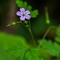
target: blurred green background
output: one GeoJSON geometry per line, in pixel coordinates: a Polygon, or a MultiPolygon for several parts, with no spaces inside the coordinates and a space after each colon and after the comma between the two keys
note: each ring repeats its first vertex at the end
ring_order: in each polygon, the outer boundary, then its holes
{"type": "MultiPolygon", "coordinates": [[[[30,45],[33,46],[32,39],[30,34],[28,30],[26,30],[24,26],[22,24],[18,24],[13,26],[6,27],[6,25],[14,21],[19,21],[19,17],[16,16],[16,11],[19,10],[19,9],[16,4],[15,1],[16,0],[0,0],[0,46],[5,47],[5,49],[9,49],[7,48],[11,47],[8,42],[10,41],[10,42],[14,42],[12,43],[11,43],[13,47],[14,45],[12,44],[15,43],[17,43],[13,41],[16,41],[14,40],[20,41],[18,40],[22,41],[23,45],[26,45],[27,48],[29,46],[26,44],[29,44],[30,47],[30,45]],[[26,41],[27,43],[25,43],[26,41]]],[[[22,0],[25,1],[30,5],[31,5],[33,10],[37,9],[39,11],[39,15],[35,18],[31,18],[30,23],[31,21],[31,26],[33,35],[36,42],[37,44],[37,40],[42,38],[47,29],[51,26],[59,26],[60,22],[60,1],[58,0],[22,0]],[[45,7],[47,7],[50,21],[50,24],[47,24],[46,21],[45,11],[45,7]]],[[[46,39],[52,39],[50,40],[54,41],[54,37],[56,36],[56,29],[52,29],[48,34],[46,37],[46,39]]],[[[44,58],[47,60],[51,57],[51,60],[55,60],[55,57],[48,56],[47,54],[45,55],[43,54],[46,52],[43,51],[41,52],[45,52],[41,55],[44,55],[44,58]]],[[[17,45],[19,43],[15,44],[17,45]]]]}
{"type": "MultiPolygon", "coordinates": [[[[51,0],[36,0],[38,1],[34,0],[22,0],[25,1],[34,8],[33,9],[33,10],[36,9],[38,9],[39,13],[39,15],[35,18],[31,18],[30,22],[31,21],[32,30],[34,35],[36,39],[40,38],[41,35],[45,33],[44,32],[48,29],[47,28],[52,25],[54,26],[58,26],[60,24],[60,20],[59,15],[60,17],[59,13],[60,15],[60,10],[59,9],[60,5],[59,2],[60,4],[59,0],[55,1],[57,0],[49,1],[51,0]],[[47,24],[46,21],[45,11],[45,7],[47,7],[50,21],[50,24],[47,24]]],[[[6,27],[6,25],[14,21],[19,21],[19,17],[17,17],[15,13],[16,13],[16,12],[19,8],[17,6],[15,2],[15,0],[0,0],[0,30],[5,32],[13,34],[15,34],[19,35],[17,34],[22,35],[20,34],[25,35],[21,32],[23,31],[25,34],[27,32],[27,33],[25,36],[29,39],[27,36],[28,33],[29,34],[27,31],[26,32],[25,33],[25,28],[22,26],[21,25],[21,24],[16,25],[14,26],[6,27]]],[[[48,38],[52,38],[54,37],[50,37],[48,38]]]]}

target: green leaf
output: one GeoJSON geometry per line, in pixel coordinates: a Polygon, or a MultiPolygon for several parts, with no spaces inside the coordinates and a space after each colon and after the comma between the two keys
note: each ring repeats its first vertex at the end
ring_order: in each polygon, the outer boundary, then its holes
{"type": "Polygon", "coordinates": [[[40,60],[41,60],[41,58],[44,60],[50,60],[50,56],[48,54],[45,50],[44,48],[40,47],[39,52],[40,56],[40,60]]]}
{"type": "Polygon", "coordinates": [[[17,6],[21,8],[25,8],[26,10],[30,10],[30,12],[32,8],[29,4],[27,7],[27,2],[23,2],[23,1],[16,0],[16,2],[17,6]]]}
{"type": "Polygon", "coordinates": [[[0,55],[0,58],[2,56],[2,58],[0,60],[3,58],[6,60],[8,59],[8,60],[13,60],[14,59],[17,58],[16,56],[20,56],[21,57],[21,55],[23,55],[26,49],[30,47],[28,46],[24,37],[21,36],[9,35],[10,34],[2,33],[2,32],[0,32],[0,37],[2,38],[0,39],[0,46],[2,47],[0,49],[1,54],[3,54],[3,55],[0,55]],[[8,58],[10,58],[10,55],[13,57],[13,59],[8,59],[8,58]],[[4,58],[7,57],[7,59],[4,58]],[[3,49],[2,51],[1,49],[3,49]]]}
{"type": "Polygon", "coordinates": [[[24,8],[27,9],[27,2],[24,2],[24,8]]]}
{"type": "Polygon", "coordinates": [[[50,54],[52,56],[56,56],[57,55],[57,51],[53,49],[49,48],[51,49],[46,49],[46,52],[50,54]]]}
{"type": "Polygon", "coordinates": [[[31,49],[27,49],[21,57],[20,60],[27,60],[26,56],[25,58],[26,53],[31,49]]]}
{"type": "Polygon", "coordinates": [[[54,48],[51,46],[53,46],[52,42],[50,40],[48,41],[45,39],[41,40],[43,39],[40,39],[40,43],[43,48],[54,48]]]}
{"type": "Polygon", "coordinates": [[[60,45],[54,42],[53,44],[51,40],[46,41],[48,40],[44,39],[43,41],[41,38],[40,43],[42,42],[41,47],[42,45],[42,49],[43,47],[47,53],[53,56],[59,56],[60,50],[60,45]]]}
{"type": "Polygon", "coordinates": [[[55,42],[54,45],[54,47],[57,51],[59,55],[60,52],[60,45],[59,44],[55,42]]]}
{"type": "Polygon", "coordinates": [[[26,58],[29,60],[39,60],[39,54],[37,49],[35,48],[31,48],[33,49],[29,49],[31,50],[26,53],[26,58]]]}
{"type": "Polygon", "coordinates": [[[24,6],[24,5],[23,1],[16,0],[16,2],[17,6],[23,8],[24,6]]]}
{"type": "Polygon", "coordinates": [[[38,42],[41,46],[45,46],[47,44],[47,40],[45,39],[39,39],[38,42]]]}
{"type": "Polygon", "coordinates": [[[55,37],[55,41],[59,43],[60,43],[60,27],[58,27],[57,30],[56,34],[58,35],[55,37]]]}
{"type": "Polygon", "coordinates": [[[31,11],[31,14],[30,14],[32,18],[35,18],[38,14],[38,10],[31,11]]]}
{"type": "Polygon", "coordinates": [[[32,7],[29,5],[27,8],[27,10],[30,10],[31,12],[32,7]]]}
{"type": "Polygon", "coordinates": [[[59,57],[60,52],[60,48],[59,44],[58,44],[55,42],[52,47],[53,47],[52,49],[51,47],[46,49],[46,53],[47,51],[50,55],[54,56],[58,56],[59,57]]]}
{"type": "Polygon", "coordinates": [[[2,47],[0,47],[0,60],[13,60],[13,57],[9,54],[6,53],[2,47]]]}
{"type": "Polygon", "coordinates": [[[43,60],[42,57],[41,60],[43,60]]]}
{"type": "Polygon", "coordinates": [[[57,34],[60,38],[60,27],[58,27],[57,30],[57,34]]]}
{"type": "Polygon", "coordinates": [[[60,44],[60,37],[55,37],[55,41],[59,42],[60,44]]]}

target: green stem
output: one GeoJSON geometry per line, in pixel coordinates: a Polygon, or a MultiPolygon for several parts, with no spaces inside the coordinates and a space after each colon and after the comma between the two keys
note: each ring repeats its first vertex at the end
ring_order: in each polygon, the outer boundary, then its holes
{"type": "Polygon", "coordinates": [[[32,33],[31,29],[30,20],[29,23],[29,31],[31,35],[34,45],[36,46],[36,44],[32,33]]]}
{"type": "Polygon", "coordinates": [[[30,20],[29,23],[29,28],[26,28],[26,27],[21,21],[16,23],[22,23],[25,28],[30,32],[33,42],[33,43],[36,47],[36,44],[32,33],[31,29],[30,20]]]}
{"type": "Polygon", "coordinates": [[[26,28],[26,26],[20,21],[16,22],[17,23],[21,23],[29,32],[28,28],[26,28]]]}
{"type": "Polygon", "coordinates": [[[44,35],[42,39],[43,41],[39,44],[38,49],[38,51],[43,42],[45,38],[49,32],[52,28],[56,28],[58,27],[51,26],[51,28],[50,26],[44,35]]]}

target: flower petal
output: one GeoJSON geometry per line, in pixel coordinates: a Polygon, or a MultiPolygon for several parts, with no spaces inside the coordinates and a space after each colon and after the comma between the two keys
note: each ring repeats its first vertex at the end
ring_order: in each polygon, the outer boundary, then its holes
{"type": "Polygon", "coordinates": [[[31,16],[29,15],[25,15],[25,18],[29,20],[30,20],[31,16]]]}
{"type": "Polygon", "coordinates": [[[26,10],[24,14],[30,14],[30,11],[28,10],[26,10]]]}
{"type": "Polygon", "coordinates": [[[24,8],[20,8],[21,13],[24,13],[25,11],[25,9],[24,8]]]}
{"type": "Polygon", "coordinates": [[[25,19],[25,16],[21,16],[20,19],[22,21],[26,20],[25,19]]]}
{"type": "Polygon", "coordinates": [[[21,12],[19,11],[17,11],[16,14],[17,16],[21,16],[21,12]]]}

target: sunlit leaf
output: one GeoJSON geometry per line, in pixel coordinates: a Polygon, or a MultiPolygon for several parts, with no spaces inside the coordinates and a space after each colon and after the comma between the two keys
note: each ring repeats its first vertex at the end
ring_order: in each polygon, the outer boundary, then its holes
{"type": "Polygon", "coordinates": [[[13,60],[13,57],[9,54],[6,53],[2,47],[0,47],[0,60],[13,60]]]}
{"type": "MultiPolygon", "coordinates": [[[[10,55],[14,58],[17,56],[19,56],[23,55],[25,51],[29,46],[28,46],[24,37],[20,36],[8,35],[10,34],[2,33],[0,31],[0,38],[1,36],[0,42],[0,46],[1,46],[3,50],[0,49],[0,50],[1,54],[7,54],[4,56],[2,55],[0,57],[2,56],[3,59],[5,56],[7,57],[7,59],[6,60],[8,59],[9,60],[8,58],[10,57],[10,55]],[[4,52],[1,52],[2,51],[4,50],[4,52]]],[[[13,59],[9,59],[11,60],[13,60],[13,59]]]]}

